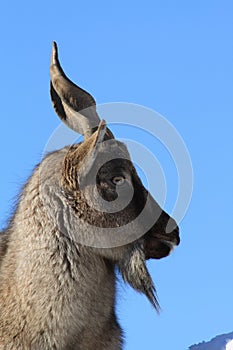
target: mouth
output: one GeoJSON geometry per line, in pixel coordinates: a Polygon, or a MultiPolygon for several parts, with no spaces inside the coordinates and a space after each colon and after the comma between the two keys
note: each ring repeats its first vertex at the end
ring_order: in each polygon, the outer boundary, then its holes
{"type": "Polygon", "coordinates": [[[145,237],[144,247],[145,255],[146,259],[159,259],[163,258],[167,256],[172,252],[175,247],[179,245],[180,241],[179,232],[178,226],[175,230],[168,234],[164,233],[165,234],[148,234],[146,238],[145,237]]]}

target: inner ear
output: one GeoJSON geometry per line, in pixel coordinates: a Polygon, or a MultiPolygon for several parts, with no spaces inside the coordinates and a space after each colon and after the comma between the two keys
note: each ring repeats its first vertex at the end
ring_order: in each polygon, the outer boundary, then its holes
{"type": "Polygon", "coordinates": [[[104,120],[102,120],[99,125],[97,131],[88,138],[81,146],[82,149],[83,147],[84,155],[78,173],[78,179],[79,185],[85,179],[90,171],[94,164],[99,151],[99,147],[100,145],[104,140],[105,135],[106,131],[106,124],[104,120]]]}
{"type": "Polygon", "coordinates": [[[65,157],[63,162],[62,173],[62,186],[70,190],[76,190],[85,179],[90,171],[94,163],[98,153],[99,145],[103,142],[105,135],[106,130],[106,126],[105,121],[101,121],[96,131],[92,135],[87,138],[79,145],[74,145],[70,147],[65,157]]]}

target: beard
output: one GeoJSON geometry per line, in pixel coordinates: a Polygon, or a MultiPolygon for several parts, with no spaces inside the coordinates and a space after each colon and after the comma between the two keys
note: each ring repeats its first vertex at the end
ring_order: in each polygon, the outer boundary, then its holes
{"type": "Polygon", "coordinates": [[[146,266],[146,261],[144,252],[141,246],[138,244],[133,247],[118,263],[118,268],[122,276],[124,281],[129,284],[132,288],[139,292],[144,294],[152,305],[158,313],[160,310],[160,306],[157,297],[156,290],[153,283],[152,279],[146,266]]]}

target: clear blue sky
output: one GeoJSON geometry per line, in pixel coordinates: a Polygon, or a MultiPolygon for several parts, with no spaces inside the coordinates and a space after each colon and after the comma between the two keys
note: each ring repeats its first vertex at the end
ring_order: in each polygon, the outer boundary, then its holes
{"type": "MultiPolygon", "coordinates": [[[[118,315],[126,334],[126,350],[152,349],[167,350],[186,350],[189,345],[233,330],[233,280],[232,276],[233,256],[232,204],[233,200],[233,163],[232,159],[233,141],[233,5],[230,0],[182,1],[107,1],[36,1],[3,1],[0,5],[1,137],[0,223],[2,227],[13,206],[13,199],[36,163],[40,161],[41,155],[48,138],[60,122],[52,109],[49,96],[49,63],[52,39],[59,43],[61,61],[68,75],[95,96],[98,103],[121,101],[140,104],[158,111],[172,123],[184,139],[191,156],[194,172],[194,189],[191,205],[181,225],[182,244],[170,257],[160,261],[150,261],[149,267],[157,288],[163,311],[158,317],[145,298],[127,287],[119,286],[118,305],[118,315]]],[[[160,159],[160,147],[153,149],[154,154],[160,159]]],[[[120,136],[126,137],[123,127],[120,136]]],[[[174,177],[173,187],[177,186],[177,181],[174,177]]],[[[169,178],[169,168],[164,174],[169,178]]]]}

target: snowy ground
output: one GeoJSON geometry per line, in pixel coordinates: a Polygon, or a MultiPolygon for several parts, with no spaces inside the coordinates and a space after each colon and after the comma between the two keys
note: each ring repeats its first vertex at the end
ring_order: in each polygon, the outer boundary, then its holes
{"type": "Polygon", "coordinates": [[[231,340],[227,343],[226,348],[226,350],[233,350],[233,340],[231,340]]]}

